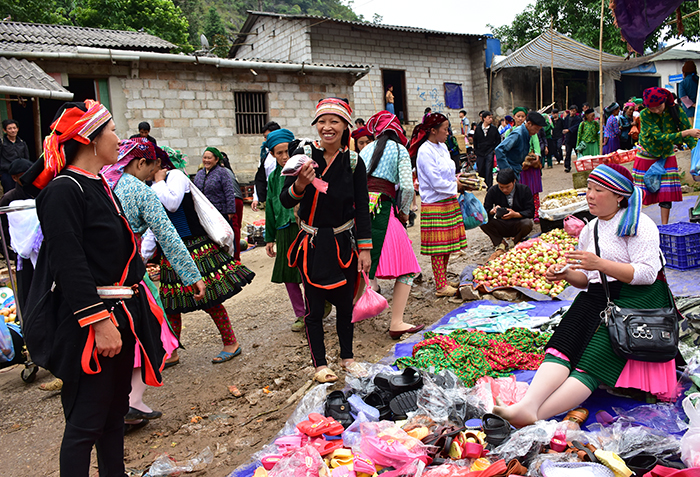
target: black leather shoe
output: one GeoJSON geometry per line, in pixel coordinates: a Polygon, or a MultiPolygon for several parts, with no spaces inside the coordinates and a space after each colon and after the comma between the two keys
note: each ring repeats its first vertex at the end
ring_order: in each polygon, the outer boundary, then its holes
{"type": "Polygon", "coordinates": [[[134,421],[143,419],[150,420],[159,418],[162,416],[162,412],[158,411],[145,412],[129,406],[129,411],[124,418],[124,420],[129,421],[134,421]]]}

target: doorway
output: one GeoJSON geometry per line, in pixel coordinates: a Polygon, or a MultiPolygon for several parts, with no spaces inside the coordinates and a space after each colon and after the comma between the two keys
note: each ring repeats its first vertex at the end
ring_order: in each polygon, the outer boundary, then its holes
{"type": "Polygon", "coordinates": [[[383,110],[386,108],[385,94],[390,85],[393,87],[395,114],[402,123],[407,123],[409,119],[408,115],[406,97],[406,91],[405,70],[390,70],[384,69],[382,72],[382,79],[383,87],[382,100],[384,104],[383,110]]]}

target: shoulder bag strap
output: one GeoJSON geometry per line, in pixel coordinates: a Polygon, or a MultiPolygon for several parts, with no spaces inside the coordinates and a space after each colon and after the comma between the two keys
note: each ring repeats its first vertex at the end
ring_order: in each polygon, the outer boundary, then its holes
{"type": "MultiPolygon", "coordinates": [[[[599,273],[601,280],[606,296],[609,305],[612,304],[611,296],[610,295],[609,288],[606,275],[600,271],[597,273],[599,273]]],[[[599,219],[596,219],[596,222],[594,226],[594,239],[596,255],[602,258],[599,247],[598,238],[598,229],[599,219]]]]}

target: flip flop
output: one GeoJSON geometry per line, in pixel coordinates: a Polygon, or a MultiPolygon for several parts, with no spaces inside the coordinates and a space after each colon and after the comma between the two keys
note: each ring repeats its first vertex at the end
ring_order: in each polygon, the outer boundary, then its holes
{"type": "Polygon", "coordinates": [[[227,352],[222,350],[216,357],[212,359],[212,364],[218,364],[229,361],[235,357],[241,354],[242,349],[240,345],[234,352],[227,352]]]}
{"type": "Polygon", "coordinates": [[[511,433],[511,427],[508,421],[500,416],[490,413],[486,413],[482,418],[482,424],[483,430],[486,435],[486,442],[496,448],[509,438],[511,433]]]}
{"type": "Polygon", "coordinates": [[[396,396],[402,393],[419,389],[423,387],[423,379],[419,370],[412,367],[407,367],[399,374],[390,376],[389,381],[389,386],[392,392],[396,396]]]}
{"type": "Polygon", "coordinates": [[[262,458],[261,462],[266,471],[267,470],[272,470],[272,468],[284,457],[280,455],[269,455],[262,458]]]}
{"type": "Polygon", "coordinates": [[[163,368],[164,370],[174,366],[180,363],[180,359],[179,358],[176,360],[168,362],[166,361],[163,368]]]}

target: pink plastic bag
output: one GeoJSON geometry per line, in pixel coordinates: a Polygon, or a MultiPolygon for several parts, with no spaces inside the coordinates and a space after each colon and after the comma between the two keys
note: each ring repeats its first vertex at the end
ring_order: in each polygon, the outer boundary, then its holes
{"type": "Polygon", "coordinates": [[[352,324],[378,315],[388,307],[388,302],[383,296],[373,290],[372,289],[366,272],[362,271],[366,285],[366,288],[364,293],[355,305],[353,311],[352,324]]]}
{"type": "Polygon", "coordinates": [[[572,215],[568,215],[563,221],[564,226],[564,230],[570,235],[574,237],[578,237],[581,231],[585,226],[585,222],[578,218],[572,215]]]}
{"type": "Polygon", "coordinates": [[[284,457],[278,461],[269,473],[269,477],[329,477],[331,474],[323,459],[318,452],[313,446],[307,445],[300,449],[290,456],[284,457]]]}
{"type": "MultiPolygon", "coordinates": [[[[314,167],[318,167],[318,164],[309,157],[305,155],[298,155],[293,156],[286,162],[281,174],[287,176],[297,176],[300,172],[301,168],[308,162],[310,161],[314,167]]],[[[319,178],[313,178],[312,184],[320,193],[327,193],[328,183],[319,178]]]]}

